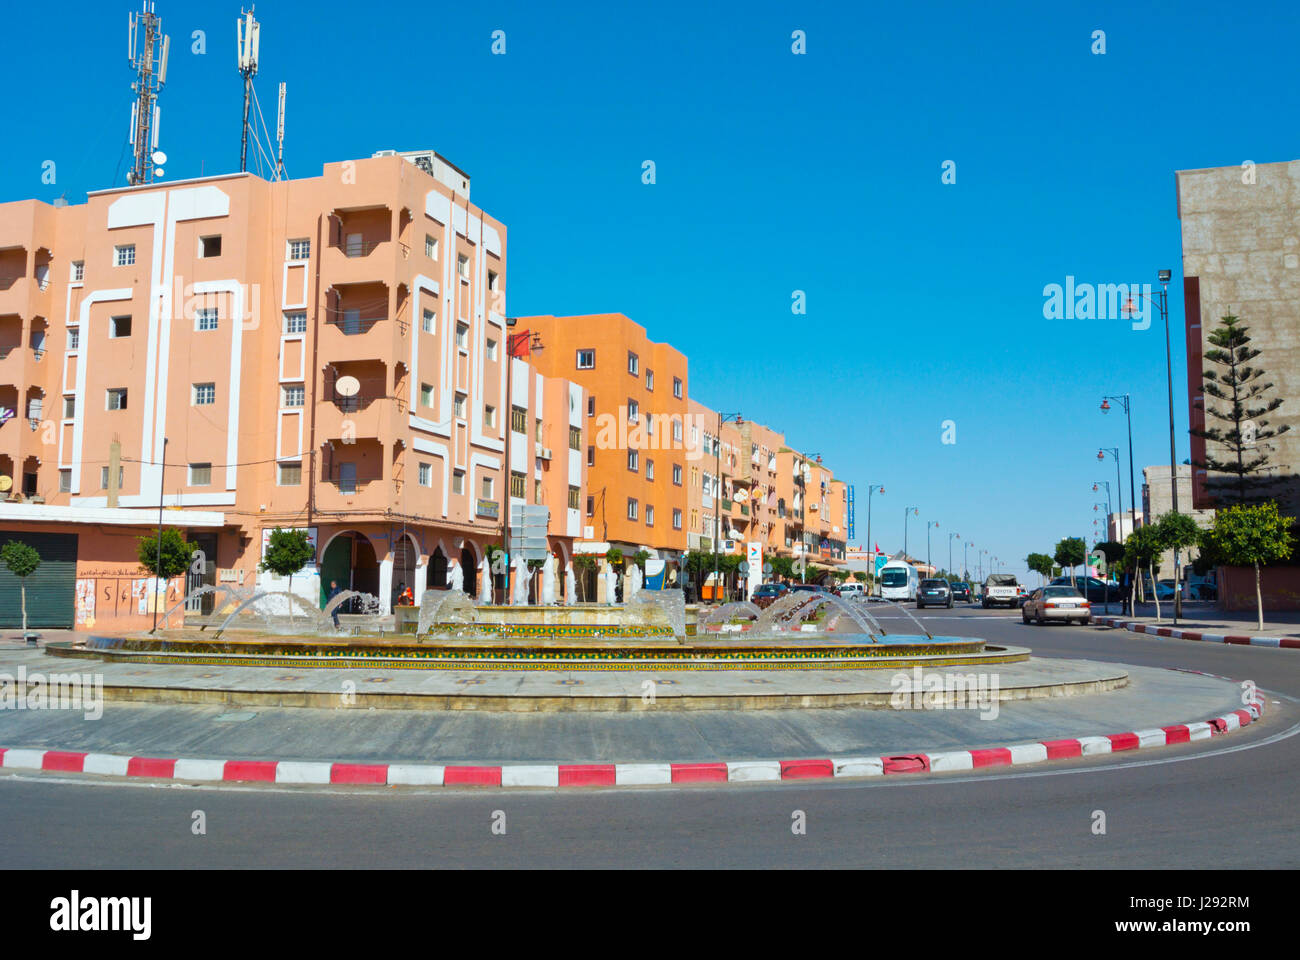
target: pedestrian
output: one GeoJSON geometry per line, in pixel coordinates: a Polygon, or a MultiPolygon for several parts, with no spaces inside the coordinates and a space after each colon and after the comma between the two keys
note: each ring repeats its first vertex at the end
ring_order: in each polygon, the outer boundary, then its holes
{"type": "MultiPolygon", "coordinates": [[[[336,596],[342,592],[336,580],[330,580],[330,588],[327,594],[327,606],[336,596]]],[[[336,629],[340,628],[338,608],[336,607],[332,612],[332,616],[333,624],[336,629]]]]}

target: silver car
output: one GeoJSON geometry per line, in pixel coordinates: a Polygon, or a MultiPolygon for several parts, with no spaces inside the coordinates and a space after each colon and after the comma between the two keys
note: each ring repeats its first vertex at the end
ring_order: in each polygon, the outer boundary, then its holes
{"type": "Polygon", "coordinates": [[[1042,625],[1049,621],[1075,621],[1085,625],[1090,623],[1091,614],[1090,603],[1076,588],[1065,586],[1048,586],[1034,590],[1022,607],[1022,618],[1025,625],[1032,621],[1042,625]]]}

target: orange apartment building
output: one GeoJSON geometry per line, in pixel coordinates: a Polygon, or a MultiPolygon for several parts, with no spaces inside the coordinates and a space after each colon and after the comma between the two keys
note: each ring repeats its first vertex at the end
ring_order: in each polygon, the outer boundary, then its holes
{"type": "Polygon", "coordinates": [[[687,474],[701,454],[688,443],[688,359],[670,345],[650,341],[643,326],[618,313],[560,317],[548,315],[519,318],[518,325],[539,334],[544,351],[534,361],[545,376],[573,381],[584,390],[586,488],[582,538],[574,550],[599,555],[616,546],[627,555],[643,550],[673,566],[687,549],[687,474]]]}
{"type": "MultiPolygon", "coordinates": [[[[182,527],[205,554],[203,572],[169,585],[169,601],[200,583],[283,589],[283,584],[256,570],[265,536],[276,526],[308,529],[317,546],[317,566],[293,578],[294,591],[321,600],[330,581],[376,594],[387,608],[402,583],[416,594],[446,585],[457,562],[472,593],[486,548],[501,541],[505,489],[550,506],[550,544],[564,562],[582,531],[588,421],[582,380],[514,359],[511,402],[506,401],[506,228],[469,201],[469,177],[432,152],[367,159],[326,164],[320,177],[274,182],[243,174],[97,191],[81,205],[54,207],[33,200],[0,205],[0,458],[0,474],[14,479],[0,506],[0,533],[77,537],[50,545],[78,628],[144,626],[151,620],[134,538],[155,527],[161,497],[165,525],[182,527]],[[505,478],[505,430],[519,424],[511,443],[510,479],[505,478]]],[[[646,360],[684,384],[685,365],[645,350],[646,360]]],[[[667,510],[655,533],[673,523],[667,510]]]]}

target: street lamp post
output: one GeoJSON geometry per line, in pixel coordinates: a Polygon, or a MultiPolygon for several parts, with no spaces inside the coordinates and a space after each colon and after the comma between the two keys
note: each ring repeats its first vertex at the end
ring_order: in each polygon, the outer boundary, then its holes
{"type": "Polygon", "coordinates": [[[874,543],[871,532],[871,509],[872,495],[877,489],[883,496],[885,492],[883,484],[871,484],[868,488],[868,548],[871,559],[869,572],[874,582],[876,569],[874,543]]]}
{"type": "MultiPolygon", "coordinates": [[[[512,381],[513,359],[530,357],[533,351],[539,351],[543,348],[540,335],[527,330],[519,333],[509,333],[507,338],[506,365],[506,409],[503,413],[504,420],[504,479],[502,497],[502,511],[503,533],[502,545],[503,561],[508,564],[509,560],[510,508],[512,473],[510,455],[510,443],[513,430],[513,408],[512,381]]],[[[504,574],[506,586],[506,601],[509,597],[509,566],[504,574]]],[[[516,324],[516,318],[506,318],[507,328],[513,328],[516,324]]],[[[523,500],[527,502],[525,485],[523,500]]],[[[493,572],[489,569],[488,576],[492,578],[493,572]]]]}
{"type": "Polygon", "coordinates": [[[714,566],[714,577],[713,600],[717,602],[720,582],[719,573],[719,556],[718,549],[721,531],[720,524],[720,504],[722,488],[720,461],[721,447],[721,431],[724,423],[733,421],[739,424],[743,422],[743,416],[739,413],[724,415],[719,411],[718,418],[718,435],[714,438],[716,471],[715,478],[717,489],[714,495],[715,505],[715,524],[713,540],[714,566]]]}
{"type": "Polygon", "coordinates": [[[938,521],[928,521],[926,526],[927,544],[927,565],[930,569],[930,575],[933,576],[934,572],[931,560],[930,541],[930,529],[939,525],[938,521]]]}
{"type": "Polygon", "coordinates": [[[960,534],[953,532],[948,535],[949,561],[948,572],[951,577],[953,573],[952,568],[952,540],[955,538],[960,539],[960,534]]]}
{"type": "Polygon", "coordinates": [[[919,515],[919,508],[915,507],[907,507],[905,510],[905,526],[904,553],[906,556],[908,553],[908,519],[911,514],[919,515]]]}
{"type": "Polygon", "coordinates": [[[166,452],[168,440],[165,436],[163,440],[162,462],[160,472],[159,507],[156,562],[153,592],[153,627],[151,632],[157,632],[159,598],[158,593],[158,582],[162,577],[161,566],[163,515],[164,481],[166,462],[166,452]]]}
{"type": "MultiPolygon", "coordinates": [[[[1111,409],[1109,401],[1114,400],[1121,403],[1126,416],[1129,448],[1131,529],[1136,530],[1135,502],[1136,504],[1131,419],[1131,406],[1129,394],[1124,395],[1104,397],[1100,408],[1103,413],[1108,413],[1111,409]]],[[[1118,452],[1116,452],[1117,462],[1118,464],[1118,452]]]]}
{"type": "Polygon", "coordinates": [[[963,541],[963,579],[968,578],[968,566],[967,553],[968,549],[971,544],[967,541],[963,541]]]}

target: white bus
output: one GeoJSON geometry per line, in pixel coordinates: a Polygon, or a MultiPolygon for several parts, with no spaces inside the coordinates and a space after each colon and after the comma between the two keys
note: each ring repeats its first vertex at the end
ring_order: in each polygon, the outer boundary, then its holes
{"type": "Polygon", "coordinates": [[[882,567],[880,575],[880,595],[882,599],[916,601],[919,580],[919,576],[915,567],[905,562],[894,560],[888,562],[882,567]]]}

